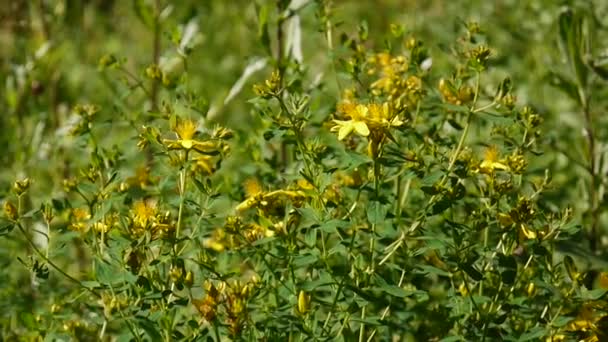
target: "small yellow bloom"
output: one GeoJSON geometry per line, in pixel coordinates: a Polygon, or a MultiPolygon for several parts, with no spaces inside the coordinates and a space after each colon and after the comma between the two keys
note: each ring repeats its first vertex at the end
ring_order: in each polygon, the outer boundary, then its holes
{"type": "Polygon", "coordinates": [[[77,231],[81,232],[85,232],[89,229],[87,222],[91,217],[87,209],[81,208],[74,208],[71,213],[73,220],[70,226],[71,229],[77,231]]]}
{"type": "Polygon", "coordinates": [[[530,229],[524,224],[522,224],[524,223],[520,224],[520,235],[521,237],[525,237],[527,239],[536,239],[537,235],[535,231],[530,229]]]}
{"type": "Polygon", "coordinates": [[[507,227],[511,226],[514,222],[510,215],[505,213],[498,213],[497,218],[500,223],[503,227],[507,227]]]}
{"type": "Polygon", "coordinates": [[[180,139],[187,141],[192,139],[194,136],[196,132],[197,128],[197,125],[191,120],[187,119],[185,120],[180,120],[175,129],[175,131],[178,135],[180,139]]]}
{"type": "Polygon", "coordinates": [[[499,159],[500,155],[498,150],[495,145],[487,148],[484,155],[484,159],[481,163],[479,167],[481,173],[489,174],[494,172],[496,170],[508,170],[508,166],[504,164],[502,160],[499,159]]]}
{"type": "Polygon", "coordinates": [[[17,196],[19,196],[26,192],[29,189],[31,182],[30,178],[26,178],[22,180],[18,180],[13,183],[13,190],[17,196]]]}
{"type": "Polygon", "coordinates": [[[361,136],[367,137],[371,133],[366,123],[362,121],[349,120],[345,121],[339,120],[332,120],[337,124],[330,131],[338,131],[338,139],[343,140],[354,131],[361,136]]]}
{"type": "Polygon", "coordinates": [[[252,177],[244,181],[243,185],[244,191],[247,197],[251,197],[256,195],[262,192],[262,187],[260,183],[256,178],[252,177]]]}
{"type": "Polygon", "coordinates": [[[397,116],[393,116],[389,106],[386,102],[382,104],[372,104],[368,105],[368,120],[372,126],[378,126],[378,128],[386,127],[384,128],[397,127],[403,125],[403,121],[397,116]]]}
{"type": "Polygon", "coordinates": [[[135,171],[135,176],[127,178],[126,183],[127,186],[135,186],[139,187],[143,189],[150,185],[152,185],[154,181],[150,173],[150,168],[146,166],[139,166],[135,171]]]}
{"type": "Polygon", "coordinates": [[[365,120],[368,115],[368,107],[362,104],[344,103],[338,107],[338,111],[344,114],[345,116],[350,117],[350,120],[333,120],[336,124],[336,126],[332,127],[331,131],[338,131],[338,139],[343,140],[354,131],[358,134],[365,137],[369,135],[370,131],[365,120]]]}
{"type": "Polygon", "coordinates": [[[176,140],[164,139],[163,142],[167,148],[171,150],[181,149],[187,151],[192,149],[202,154],[218,154],[218,147],[216,143],[212,141],[199,141],[194,139],[197,130],[197,126],[192,120],[186,119],[178,122],[174,130],[178,137],[176,140]]]}
{"type": "Polygon", "coordinates": [[[150,222],[151,224],[157,212],[156,202],[151,200],[140,200],[135,202],[132,210],[134,223],[140,227],[146,227],[150,222]]]}
{"type": "Polygon", "coordinates": [[[213,162],[213,157],[209,155],[201,155],[194,158],[193,159],[194,162],[193,167],[194,171],[201,174],[206,175],[212,175],[215,171],[215,165],[213,162]]]}
{"type": "Polygon", "coordinates": [[[467,296],[469,293],[466,286],[464,282],[460,284],[458,290],[462,297],[463,296],[467,296]]]}
{"type": "Polygon", "coordinates": [[[18,218],[18,211],[15,205],[10,202],[11,201],[6,201],[4,204],[4,210],[5,214],[9,219],[14,221],[15,220],[18,218]]]}
{"type": "Polygon", "coordinates": [[[218,228],[212,233],[211,237],[204,240],[202,245],[207,248],[211,249],[217,252],[223,252],[229,244],[226,234],[223,229],[218,228]]]}

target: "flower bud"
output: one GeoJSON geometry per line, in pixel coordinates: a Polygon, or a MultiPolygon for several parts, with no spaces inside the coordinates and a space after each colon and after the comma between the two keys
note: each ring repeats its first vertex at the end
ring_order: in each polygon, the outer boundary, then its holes
{"type": "Polygon", "coordinates": [[[192,272],[190,271],[188,271],[185,276],[183,281],[185,286],[189,288],[191,288],[193,284],[194,280],[194,277],[192,272]]]}
{"type": "Polygon", "coordinates": [[[26,178],[22,180],[18,180],[13,183],[13,192],[18,196],[22,195],[24,193],[29,189],[31,182],[29,178],[26,178]]]}
{"type": "Polygon", "coordinates": [[[305,314],[310,310],[310,306],[311,296],[305,292],[301,290],[298,296],[298,300],[297,309],[300,314],[305,314]]]}
{"type": "Polygon", "coordinates": [[[18,211],[14,204],[13,205],[10,201],[6,201],[4,204],[4,210],[5,214],[9,219],[14,221],[17,220],[18,216],[18,211]]]}

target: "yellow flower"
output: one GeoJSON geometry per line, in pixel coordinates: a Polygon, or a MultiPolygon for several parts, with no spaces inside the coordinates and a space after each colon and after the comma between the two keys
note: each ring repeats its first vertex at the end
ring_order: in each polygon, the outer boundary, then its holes
{"type": "Polygon", "coordinates": [[[403,125],[403,121],[397,116],[392,115],[390,108],[387,102],[382,104],[372,104],[368,105],[369,112],[368,119],[371,125],[376,126],[388,128],[393,127],[398,127],[403,125]]]}
{"type": "Polygon", "coordinates": [[[214,154],[218,153],[218,149],[216,143],[209,141],[199,141],[194,139],[197,128],[197,125],[192,120],[187,119],[183,120],[179,120],[174,130],[178,137],[176,140],[164,139],[163,142],[169,150],[182,149],[188,151],[192,149],[202,154],[214,154]]]}
{"type": "Polygon", "coordinates": [[[534,239],[537,237],[537,233],[533,230],[528,228],[523,222],[521,225],[520,223],[520,239],[523,238],[530,239],[534,239]]]}
{"type": "Polygon", "coordinates": [[[256,178],[252,177],[244,181],[243,185],[244,191],[247,197],[252,197],[262,192],[262,187],[260,183],[256,178]]]}
{"type": "Polygon", "coordinates": [[[262,226],[258,224],[250,224],[242,233],[245,238],[250,242],[254,242],[265,237],[270,237],[274,236],[275,233],[271,230],[266,227],[262,226]]]}
{"type": "Polygon", "coordinates": [[[228,239],[223,229],[218,228],[213,232],[211,237],[204,240],[203,242],[203,246],[211,249],[217,252],[223,252],[229,243],[228,239]]]}
{"type": "Polygon", "coordinates": [[[365,121],[369,111],[367,106],[360,104],[356,105],[352,104],[345,104],[338,108],[346,115],[352,119],[350,120],[333,120],[336,124],[336,126],[332,127],[331,131],[338,131],[338,139],[343,140],[354,131],[358,134],[365,137],[369,135],[370,131],[365,121]]]}
{"type": "Polygon", "coordinates": [[[154,180],[151,176],[150,172],[150,168],[146,166],[139,166],[135,171],[135,176],[127,178],[127,184],[131,186],[137,186],[143,189],[147,186],[152,185],[154,180]]]}
{"type": "Polygon", "coordinates": [[[140,200],[134,203],[132,211],[133,215],[133,222],[138,226],[142,228],[146,227],[150,222],[151,224],[157,212],[156,203],[151,200],[140,200]]]}
{"type": "Polygon", "coordinates": [[[350,120],[345,121],[339,120],[332,120],[337,124],[330,131],[338,131],[338,139],[341,140],[345,139],[350,133],[355,132],[360,135],[365,137],[370,134],[369,128],[368,128],[366,123],[362,121],[350,120]]]}
{"type": "Polygon", "coordinates": [[[85,222],[91,218],[91,216],[87,210],[83,208],[74,208],[71,213],[73,218],[73,220],[70,226],[71,229],[77,231],[82,232],[86,232],[89,228],[87,223],[85,222]]]}
{"type": "Polygon", "coordinates": [[[14,221],[15,220],[18,218],[18,210],[16,206],[10,202],[8,201],[7,200],[4,204],[4,210],[5,214],[9,219],[14,221]]]}
{"type": "Polygon", "coordinates": [[[213,162],[213,157],[209,155],[201,155],[194,158],[193,159],[194,162],[193,167],[194,171],[200,173],[204,175],[211,175],[214,173],[215,169],[215,165],[213,162]]]}
{"type": "Polygon", "coordinates": [[[371,132],[378,132],[382,135],[376,135],[376,137],[388,134],[387,128],[403,126],[403,122],[398,116],[394,115],[388,103],[363,105],[364,104],[342,103],[338,108],[338,112],[342,113],[346,116],[350,117],[350,120],[333,120],[336,125],[330,131],[338,131],[338,139],[343,140],[353,132],[365,137],[369,136],[371,132]]]}
{"type": "Polygon", "coordinates": [[[602,313],[595,309],[593,303],[587,302],[582,305],[578,312],[577,317],[573,321],[568,324],[568,329],[571,331],[592,331],[597,329],[596,323],[603,317],[607,314],[602,313]]]}
{"type": "Polygon", "coordinates": [[[482,173],[488,174],[492,173],[496,170],[508,170],[508,166],[505,165],[502,160],[499,159],[499,152],[495,145],[487,148],[484,155],[484,159],[481,163],[478,170],[482,173]]]}

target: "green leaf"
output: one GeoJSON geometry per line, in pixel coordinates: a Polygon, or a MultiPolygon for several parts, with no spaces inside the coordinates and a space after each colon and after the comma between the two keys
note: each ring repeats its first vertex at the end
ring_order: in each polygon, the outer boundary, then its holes
{"type": "Polygon", "coordinates": [[[459,265],[472,279],[476,281],[480,281],[483,279],[483,275],[476,269],[470,264],[459,265]]]}
{"type": "Polygon", "coordinates": [[[608,291],[604,289],[600,289],[588,290],[584,287],[581,287],[581,296],[583,300],[598,300],[605,296],[607,292],[608,291]]]}
{"type": "Polygon", "coordinates": [[[320,219],[317,214],[317,211],[309,207],[304,207],[300,208],[296,208],[296,209],[301,216],[301,220],[300,224],[300,228],[309,227],[320,222],[320,219]]]}
{"type": "Polygon", "coordinates": [[[274,236],[270,236],[272,237],[265,237],[261,239],[259,239],[252,243],[252,246],[258,246],[269,243],[276,240],[276,237],[274,236]]]}
{"type": "Polygon", "coordinates": [[[411,294],[404,290],[404,289],[394,285],[386,285],[381,287],[382,290],[388,294],[392,296],[404,298],[411,294]]]}
{"type": "Polygon", "coordinates": [[[451,118],[450,117],[447,121],[454,129],[459,130],[459,131],[463,129],[463,126],[461,125],[455,120],[451,118]]]}
{"type": "Polygon", "coordinates": [[[115,285],[123,283],[135,283],[137,277],[116,265],[109,264],[106,262],[100,260],[96,260],[94,268],[96,280],[101,284],[108,284],[115,285]]]}
{"type": "Polygon", "coordinates": [[[101,284],[99,282],[95,281],[81,281],[81,284],[85,287],[92,289],[96,288],[101,287],[101,284]]]}
{"type": "Polygon", "coordinates": [[[579,98],[577,86],[570,80],[565,76],[559,73],[555,72],[549,72],[546,77],[549,84],[559,89],[567,95],[572,99],[579,102],[579,98]]]}
{"type": "Polygon", "coordinates": [[[143,317],[138,317],[138,324],[148,335],[152,341],[158,341],[162,340],[162,336],[158,330],[159,324],[148,319],[143,317]]]}
{"type": "Polygon", "coordinates": [[[521,335],[518,341],[521,342],[533,340],[538,340],[542,337],[544,337],[547,333],[547,329],[544,327],[534,327],[525,333],[521,335]]]}
{"type": "Polygon", "coordinates": [[[501,278],[502,282],[506,284],[506,285],[510,285],[514,284],[517,276],[517,271],[515,270],[509,269],[502,272],[501,273],[501,278]]]}
{"type": "Polygon", "coordinates": [[[448,111],[454,112],[467,113],[469,112],[469,108],[465,106],[456,105],[449,103],[443,103],[443,108],[448,111]]]}
{"type": "Polygon", "coordinates": [[[385,221],[386,216],[388,209],[378,201],[371,201],[367,209],[367,216],[369,223],[374,224],[380,224],[385,221]]]}
{"type": "Polygon", "coordinates": [[[581,13],[575,11],[570,8],[566,8],[560,13],[558,21],[560,39],[576,79],[578,87],[585,88],[587,84],[588,72],[587,68],[582,57],[587,54],[585,43],[586,38],[584,29],[585,19],[581,13]]]}
{"type": "Polygon", "coordinates": [[[573,259],[568,254],[566,257],[565,255],[563,262],[568,274],[570,278],[573,282],[577,283],[581,275],[578,271],[573,259]]]}
{"type": "Polygon", "coordinates": [[[192,180],[197,188],[201,193],[206,194],[208,193],[208,189],[206,187],[202,182],[197,179],[193,177],[192,180]]]}
{"type": "Polygon", "coordinates": [[[592,70],[601,78],[605,81],[608,81],[608,66],[601,64],[600,64],[593,62],[591,65],[592,70]]]}
{"type": "Polygon", "coordinates": [[[510,255],[506,255],[502,253],[498,254],[498,260],[499,266],[510,270],[517,269],[517,262],[514,256],[510,255]]]}
{"type": "Polygon", "coordinates": [[[268,18],[269,6],[262,6],[257,8],[258,12],[258,38],[260,41],[267,54],[270,56],[272,55],[271,45],[268,24],[268,18]]]}
{"type": "Polygon", "coordinates": [[[293,266],[297,268],[299,268],[311,265],[317,262],[319,258],[318,255],[308,254],[306,255],[298,256],[294,258],[293,262],[293,266]]]}
{"type": "Polygon", "coordinates": [[[436,171],[429,174],[425,177],[422,179],[421,184],[424,188],[424,186],[428,186],[432,187],[433,186],[444,176],[444,172],[440,171],[436,171]]]}
{"type": "Polygon", "coordinates": [[[559,328],[565,326],[573,320],[574,320],[574,317],[563,316],[559,316],[559,317],[553,320],[552,321],[552,326],[555,327],[559,328]]]}
{"type": "Polygon", "coordinates": [[[331,285],[335,283],[331,277],[328,273],[322,273],[319,277],[318,279],[306,281],[300,285],[300,288],[305,291],[310,291],[317,290],[322,287],[325,286],[331,285]]]}
{"type": "Polygon", "coordinates": [[[145,0],[133,0],[133,8],[136,15],[141,22],[148,28],[153,28],[154,24],[154,20],[152,10],[152,8],[146,4],[145,0]]]}
{"type": "Polygon", "coordinates": [[[449,336],[451,337],[447,337],[439,341],[442,342],[449,342],[462,341],[466,341],[466,339],[464,337],[460,336],[449,336]]]}
{"type": "Polygon", "coordinates": [[[440,276],[451,277],[451,273],[445,271],[433,266],[427,265],[420,265],[416,267],[420,270],[416,270],[415,272],[422,274],[435,274],[440,276]]]}
{"type": "Polygon", "coordinates": [[[437,215],[441,213],[450,208],[453,202],[452,200],[448,199],[443,199],[433,205],[431,212],[432,215],[437,215]]]}
{"type": "Polygon", "coordinates": [[[12,223],[8,223],[3,225],[0,227],[0,236],[9,234],[14,228],[16,226],[12,223]]]}

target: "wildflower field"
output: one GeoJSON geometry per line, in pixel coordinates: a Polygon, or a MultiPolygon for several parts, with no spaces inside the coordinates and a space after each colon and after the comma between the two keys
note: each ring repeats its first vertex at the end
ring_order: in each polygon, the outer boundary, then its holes
{"type": "Polygon", "coordinates": [[[427,0],[31,0],[11,0],[0,6],[0,129],[0,341],[608,341],[608,44],[608,2],[601,0],[427,0]]]}

